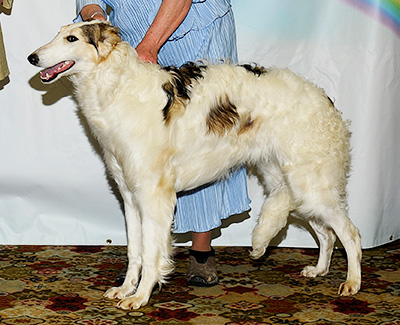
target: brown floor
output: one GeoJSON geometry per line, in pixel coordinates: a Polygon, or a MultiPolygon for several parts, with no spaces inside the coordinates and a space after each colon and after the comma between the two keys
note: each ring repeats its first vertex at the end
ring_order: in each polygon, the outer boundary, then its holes
{"type": "Polygon", "coordinates": [[[200,288],[188,287],[185,282],[187,263],[187,250],[179,247],[175,256],[176,268],[168,284],[164,285],[160,293],[154,293],[148,305],[138,310],[128,312],[115,308],[116,301],[110,301],[102,297],[103,291],[113,285],[119,270],[124,268],[126,248],[111,246],[0,246],[0,324],[142,324],[307,324],[400,324],[400,240],[391,244],[363,251],[363,281],[361,290],[355,297],[341,297],[337,295],[337,289],[346,276],[346,261],[344,252],[340,249],[333,253],[331,272],[327,276],[315,279],[303,278],[299,274],[303,267],[316,262],[318,254],[316,249],[271,248],[260,260],[251,260],[246,247],[216,247],[219,268],[220,285],[210,288],[200,288]]]}

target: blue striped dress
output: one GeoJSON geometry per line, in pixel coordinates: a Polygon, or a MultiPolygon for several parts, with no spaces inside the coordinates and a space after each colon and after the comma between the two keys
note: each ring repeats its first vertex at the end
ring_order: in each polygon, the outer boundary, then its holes
{"type": "MultiPolygon", "coordinates": [[[[158,64],[165,66],[180,66],[186,62],[204,59],[217,63],[222,59],[228,59],[233,62],[237,62],[236,38],[234,20],[229,0],[194,0],[186,18],[159,51],[158,64]]],[[[243,167],[232,172],[229,178],[194,190],[178,193],[178,199],[174,219],[174,232],[179,233],[192,232],[204,232],[219,227],[223,218],[249,210],[250,201],[247,192],[246,169],[243,167]]],[[[154,19],[163,0],[76,0],[78,15],[74,21],[81,21],[79,13],[84,6],[90,4],[98,4],[106,12],[107,6],[111,9],[109,19],[114,25],[120,28],[122,40],[129,42],[133,47],[137,46],[144,36],[154,19]]]]}

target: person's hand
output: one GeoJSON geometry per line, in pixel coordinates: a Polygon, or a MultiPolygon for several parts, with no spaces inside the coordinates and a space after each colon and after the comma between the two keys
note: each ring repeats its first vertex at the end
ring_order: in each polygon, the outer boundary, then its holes
{"type": "Polygon", "coordinates": [[[91,16],[90,20],[98,20],[105,21],[107,20],[105,16],[102,12],[97,12],[92,16],[91,16]]]}
{"type": "Polygon", "coordinates": [[[158,53],[160,49],[182,22],[186,16],[191,6],[192,0],[163,0],[155,18],[142,40],[136,48],[139,58],[145,62],[157,63],[158,53]]]}
{"type": "Polygon", "coordinates": [[[135,48],[140,59],[145,62],[150,62],[155,64],[157,63],[158,55],[158,51],[154,46],[150,46],[150,45],[143,41],[135,48]]]}
{"type": "Polygon", "coordinates": [[[103,10],[100,6],[94,4],[90,4],[82,8],[80,14],[83,20],[86,21],[95,20],[95,19],[104,21],[107,20],[106,15],[103,10]]]}

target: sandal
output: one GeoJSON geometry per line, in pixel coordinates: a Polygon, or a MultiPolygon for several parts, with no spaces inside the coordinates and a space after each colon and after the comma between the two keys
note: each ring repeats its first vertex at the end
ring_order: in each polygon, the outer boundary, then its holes
{"type": "Polygon", "coordinates": [[[215,252],[212,247],[210,252],[202,252],[196,251],[189,249],[189,268],[187,280],[188,285],[203,287],[209,287],[217,285],[219,283],[216,266],[215,256],[215,252]]]}

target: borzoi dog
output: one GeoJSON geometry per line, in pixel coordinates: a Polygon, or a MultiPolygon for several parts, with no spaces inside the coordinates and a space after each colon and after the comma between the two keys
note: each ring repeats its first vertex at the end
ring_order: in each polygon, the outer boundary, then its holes
{"type": "Polygon", "coordinates": [[[345,188],[350,164],[349,133],[348,126],[323,90],[288,70],[268,69],[253,65],[228,65],[188,64],[180,68],[171,67],[165,68],[140,60],[135,50],[127,42],[122,42],[116,28],[107,23],[92,21],[65,26],[53,40],[30,55],[28,59],[33,65],[44,68],[40,75],[43,82],[47,83],[69,75],[76,89],[77,99],[93,133],[103,148],[105,162],[117,183],[124,201],[128,242],[128,266],[126,278],[122,286],[109,289],[104,296],[113,299],[122,299],[117,305],[124,309],[135,309],[147,304],[154,285],[163,283],[172,270],[171,251],[171,229],[177,192],[194,188],[222,178],[233,168],[249,163],[257,167],[267,195],[252,237],[252,257],[258,258],[263,255],[271,240],[286,224],[290,213],[308,221],[315,232],[320,244],[320,256],[316,266],[306,266],[301,275],[312,277],[327,274],[336,236],[340,239],[348,256],[348,273],[346,281],[339,287],[339,295],[350,295],[358,292],[361,282],[361,248],[359,231],[348,218],[345,188]]]}

